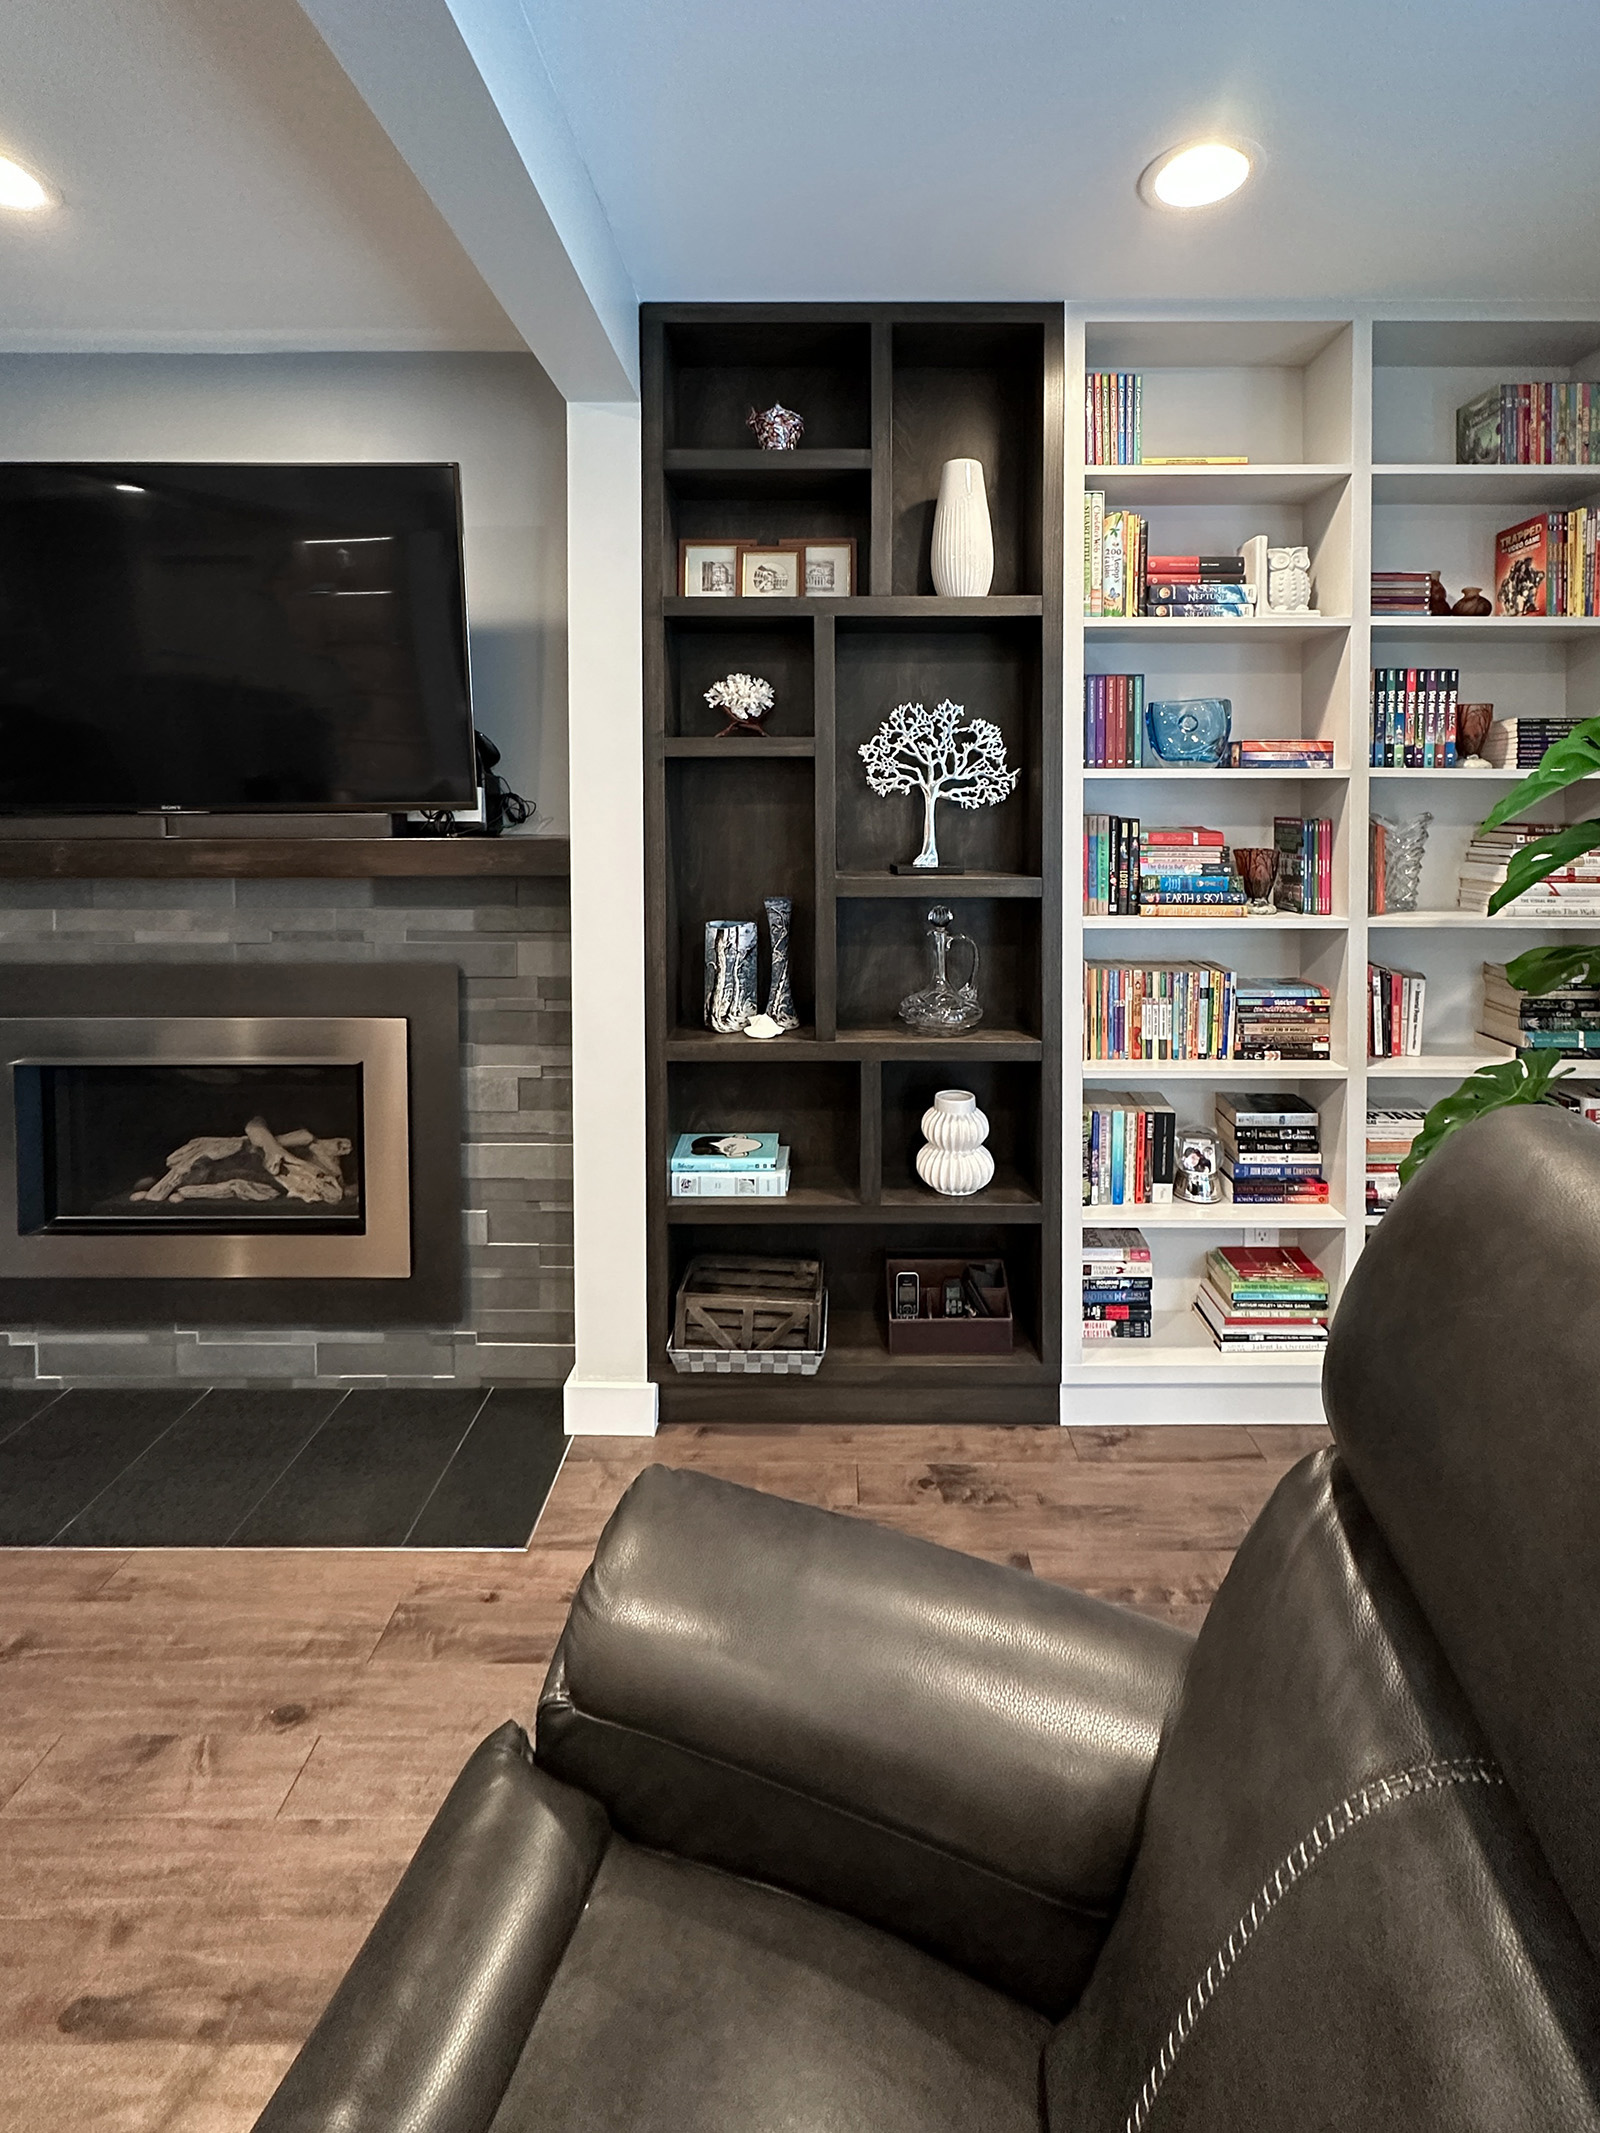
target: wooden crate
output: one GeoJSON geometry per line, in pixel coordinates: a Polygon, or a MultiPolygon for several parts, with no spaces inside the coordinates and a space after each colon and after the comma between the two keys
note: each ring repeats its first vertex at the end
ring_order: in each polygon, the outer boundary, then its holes
{"type": "Polygon", "coordinates": [[[745,1254],[705,1254],[690,1261],[677,1296],[673,1341],[669,1352],[677,1369],[690,1371],[814,1372],[825,1345],[825,1296],[821,1261],[745,1254]]]}

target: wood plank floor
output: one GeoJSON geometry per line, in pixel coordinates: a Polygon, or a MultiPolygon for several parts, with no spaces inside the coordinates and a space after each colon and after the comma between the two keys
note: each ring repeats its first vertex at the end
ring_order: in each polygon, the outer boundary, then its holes
{"type": "Polygon", "coordinates": [[[471,1746],[508,1715],[526,1719],[573,1590],[618,1494],[647,1462],[690,1466],[872,1519],[1196,1626],[1247,1527],[1286,1468],[1326,1438],[1322,1430],[1182,1427],[1136,1431],[865,1426],[745,1430],[677,1427],[651,1440],[577,1439],[527,1552],[506,1554],[0,1550],[0,2125],[53,2133],[245,2133],[344,1970],[471,1746]]]}

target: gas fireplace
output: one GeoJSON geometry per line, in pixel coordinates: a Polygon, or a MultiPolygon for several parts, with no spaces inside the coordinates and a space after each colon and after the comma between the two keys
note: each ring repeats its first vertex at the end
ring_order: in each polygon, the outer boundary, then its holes
{"type": "MultiPolygon", "coordinates": [[[[81,1289],[89,1313],[109,1285],[180,1284],[193,1294],[226,1285],[226,1301],[204,1316],[273,1317],[270,1291],[287,1286],[286,1317],[304,1319],[309,1295],[329,1283],[402,1288],[417,1279],[416,1151],[458,1133],[455,972],[416,967],[395,971],[231,967],[220,973],[170,967],[147,973],[143,994],[167,992],[181,1012],[128,1012],[105,991],[129,993],[129,972],[29,972],[28,994],[75,992],[82,1011],[0,1016],[0,1211],[0,1292],[23,1286],[46,1307],[81,1289]],[[288,1009],[328,1005],[336,993],[345,1012],[262,1012],[272,998],[288,1009]],[[198,1005],[233,1006],[243,994],[250,1013],[193,1012],[198,1005]]],[[[427,1170],[449,1177],[460,1161],[449,1137],[427,1170]]]]}

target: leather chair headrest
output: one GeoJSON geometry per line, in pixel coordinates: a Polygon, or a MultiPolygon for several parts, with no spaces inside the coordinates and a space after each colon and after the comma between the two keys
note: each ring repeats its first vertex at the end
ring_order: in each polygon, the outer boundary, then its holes
{"type": "Polygon", "coordinates": [[[1367,1244],[1342,1299],[1330,1337],[1322,1386],[1330,1426],[1363,1496],[1429,1619],[1593,1950],[1600,1956],[1600,1130],[1565,1111],[1546,1106],[1506,1109],[1457,1131],[1426,1161],[1367,1244]]]}

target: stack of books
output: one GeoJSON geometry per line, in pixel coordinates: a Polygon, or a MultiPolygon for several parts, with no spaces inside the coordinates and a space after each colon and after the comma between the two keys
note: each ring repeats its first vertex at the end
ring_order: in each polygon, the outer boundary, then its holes
{"type": "Polygon", "coordinates": [[[1505,383],[1481,393],[1456,411],[1457,462],[1463,464],[1600,464],[1600,390],[1586,381],[1534,381],[1505,383]]]}
{"type": "Polygon", "coordinates": [[[1426,980],[1421,973],[1369,962],[1368,967],[1368,1058],[1409,1057],[1420,1056],[1422,1049],[1426,980]]]}
{"type": "Polygon", "coordinates": [[[1539,718],[1514,716],[1494,721],[1490,726],[1481,750],[1484,761],[1496,768],[1536,769],[1546,750],[1557,742],[1569,738],[1573,728],[1579,721],[1577,716],[1558,715],[1539,718]]]}
{"type": "Polygon", "coordinates": [[[1323,1061],[1331,1058],[1331,994],[1327,988],[1313,982],[1288,979],[1250,979],[1241,977],[1234,979],[1233,1057],[1240,1059],[1323,1061]]]}
{"type": "Polygon", "coordinates": [[[1146,571],[1147,525],[1139,513],[1106,509],[1104,491],[1087,491],[1084,502],[1084,611],[1089,617],[1132,618],[1141,614],[1146,571]]]}
{"type": "Polygon", "coordinates": [[[1541,514],[1497,533],[1495,544],[1495,609],[1498,614],[1515,616],[1590,617],[1596,615],[1596,557],[1600,512],[1580,507],[1572,511],[1541,514]]]}
{"type": "Polygon", "coordinates": [[[1568,985],[1555,992],[1532,996],[1512,984],[1503,965],[1486,963],[1482,966],[1483,1002],[1478,1028],[1481,1035],[1520,1051],[1552,1051],[1571,1057],[1600,1052],[1600,989],[1568,985]]]}
{"type": "Polygon", "coordinates": [[[1252,738],[1234,741],[1229,744],[1228,763],[1231,768],[1257,768],[1281,773],[1304,769],[1332,769],[1334,762],[1333,742],[1324,740],[1252,738]]]}
{"type": "Polygon", "coordinates": [[[1085,379],[1085,459],[1089,467],[1141,464],[1142,432],[1142,377],[1128,372],[1090,372],[1085,379]]]}
{"type": "Polygon", "coordinates": [[[1546,1100],[1558,1103],[1589,1123],[1600,1125],[1600,1085],[1565,1078],[1550,1086],[1546,1100]]]}
{"type": "Polygon", "coordinates": [[[1333,823],[1331,819],[1275,817],[1273,842],[1281,855],[1279,872],[1273,891],[1275,907],[1291,914],[1327,916],[1332,914],[1333,823]]]}
{"type": "Polygon", "coordinates": [[[1290,1092],[1219,1093],[1215,1101],[1215,1116],[1221,1154],[1221,1167],[1235,1203],[1272,1206],[1328,1205],[1331,1190],[1323,1172],[1319,1113],[1307,1100],[1290,1092]]]}
{"type": "Polygon", "coordinates": [[[1424,616],[1429,613],[1430,577],[1429,572],[1373,571],[1371,575],[1371,611],[1375,618],[1391,616],[1424,616]]]}
{"type": "Polygon", "coordinates": [[[1233,870],[1223,831],[1197,825],[1145,829],[1139,837],[1138,911],[1153,916],[1202,912],[1209,917],[1226,918],[1242,915],[1248,899],[1233,870]]]}
{"type": "Polygon", "coordinates": [[[1400,1190],[1399,1167],[1425,1123],[1424,1110],[1404,1108],[1386,1109],[1378,1108],[1367,1111],[1366,1138],[1365,1209],[1368,1218],[1380,1218],[1392,1203],[1400,1190]]]}
{"type": "Polygon", "coordinates": [[[1246,565],[1243,555],[1196,555],[1146,557],[1143,612],[1149,616],[1238,619],[1253,616],[1255,609],[1254,589],[1246,584],[1246,565]]]}
{"type": "Polygon", "coordinates": [[[1140,819],[1096,814],[1083,818],[1084,916],[1137,915],[1140,907],[1140,819]]]}
{"type": "Polygon", "coordinates": [[[1150,1246],[1138,1228],[1086,1229],[1082,1235],[1082,1330],[1085,1341],[1151,1337],[1153,1280],[1150,1246]]]}
{"type": "Polygon", "coordinates": [[[1219,1246],[1206,1254],[1206,1271],[1194,1303],[1219,1350],[1317,1353],[1326,1345],[1329,1296],[1329,1283],[1315,1263],[1298,1247],[1251,1248],[1219,1246]]]}
{"type": "Polygon", "coordinates": [[[1373,767],[1406,768],[1453,767],[1456,763],[1456,714],[1459,685],[1459,669],[1384,668],[1372,670],[1369,727],[1369,761],[1373,767]]]}
{"type": "Polygon", "coordinates": [[[1158,1095],[1085,1091],[1083,1098],[1083,1205],[1171,1204],[1177,1146],[1175,1108],[1158,1095]]]}
{"type": "Polygon", "coordinates": [[[670,1191],[672,1197],[708,1199],[785,1197],[789,1189],[790,1149],[780,1144],[776,1131],[723,1130],[680,1133],[670,1158],[670,1191]]]}
{"type": "Polygon", "coordinates": [[[1230,1056],[1235,974],[1222,968],[1194,961],[1163,961],[1139,964],[1085,961],[1085,1059],[1093,1061],[1181,1061],[1220,1060],[1230,1056]]]}
{"type": "MultiPolygon", "coordinates": [[[[1505,881],[1511,857],[1520,847],[1552,833],[1560,824],[1510,824],[1473,837],[1463,858],[1457,902],[1459,908],[1486,916],[1493,892],[1505,881]]],[[[1600,916],[1600,851],[1590,851],[1527,889],[1515,900],[1514,913],[1523,921],[1538,916],[1600,916]]]]}
{"type": "Polygon", "coordinates": [[[1145,730],[1144,707],[1144,676],[1140,674],[1086,675],[1085,680],[1084,726],[1084,760],[1087,767],[1144,767],[1152,758],[1145,730]]]}

